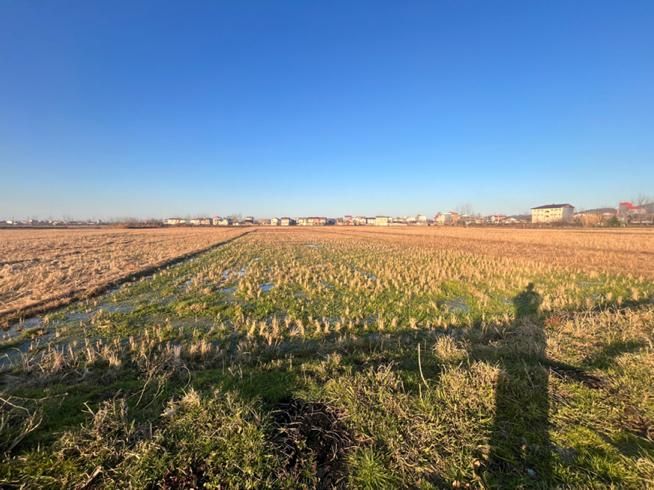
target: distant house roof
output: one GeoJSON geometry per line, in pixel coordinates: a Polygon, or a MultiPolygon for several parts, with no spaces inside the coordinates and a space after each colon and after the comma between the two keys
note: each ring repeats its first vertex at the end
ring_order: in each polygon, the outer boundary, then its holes
{"type": "Polygon", "coordinates": [[[553,209],[565,207],[573,208],[573,206],[569,204],[565,203],[566,204],[549,204],[536,207],[532,207],[531,209],[553,209]]]}

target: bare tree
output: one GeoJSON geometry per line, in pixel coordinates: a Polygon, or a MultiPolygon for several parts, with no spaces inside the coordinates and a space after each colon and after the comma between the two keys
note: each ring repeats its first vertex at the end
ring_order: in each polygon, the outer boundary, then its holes
{"type": "Polygon", "coordinates": [[[644,194],[640,193],[637,197],[637,198],[633,200],[634,205],[638,206],[642,206],[646,204],[650,203],[654,200],[652,198],[644,194]]]}
{"type": "Polygon", "coordinates": [[[456,212],[460,214],[461,215],[472,215],[473,213],[473,208],[471,204],[469,203],[464,203],[456,207],[456,212]]]}

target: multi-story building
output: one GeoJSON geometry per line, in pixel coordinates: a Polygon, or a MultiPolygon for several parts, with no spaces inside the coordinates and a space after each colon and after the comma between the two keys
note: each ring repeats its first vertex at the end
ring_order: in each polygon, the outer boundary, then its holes
{"type": "Polygon", "coordinates": [[[572,222],[574,214],[574,206],[567,204],[550,204],[531,208],[532,223],[536,224],[545,223],[568,223],[572,222]]]}

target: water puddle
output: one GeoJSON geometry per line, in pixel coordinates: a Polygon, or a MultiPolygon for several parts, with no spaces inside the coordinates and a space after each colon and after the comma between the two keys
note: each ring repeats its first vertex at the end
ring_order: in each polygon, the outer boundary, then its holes
{"type": "Polygon", "coordinates": [[[132,312],[136,309],[135,305],[128,303],[104,303],[100,305],[99,304],[98,309],[103,311],[107,313],[114,313],[127,314],[132,312]]]}
{"type": "Polygon", "coordinates": [[[463,313],[464,314],[470,312],[470,306],[468,305],[463,297],[457,297],[444,302],[444,306],[446,307],[448,311],[452,313],[459,314],[463,313]]]}
{"type": "Polygon", "coordinates": [[[40,317],[34,317],[11,324],[7,329],[3,329],[1,335],[2,340],[6,340],[17,336],[22,333],[43,328],[43,319],[40,317]]]}
{"type": "Polygon", "coordinates": [[[260,290],[264,293],[266,293],[273,289],[274,285],[273,283],[267,282],[269,283],[264,283],[260,285],[260,290]]]}
{"type": "Polygon", "coordinates": [[[361,269],[357,268],[353,268],[355,272],[362,275],[363,276],[367,279],[373,281],[377,281],[377,277],[374,273],[361,269]]]}
{"type": "Polygon", "coordinates": [[[225,281],[229,279],[233,276],[235,275],[236,277],[240,279],[240,278],[244,277],[247,272],[247,268],[246,267],[242,267],[239,269],[226,269],[226,270],[222,272],[222,277],[223,281],[225,281]]]}
{"type": "Polygon", "coordinates": [[[40,316],[33,317],[10,324],[9,328],[5,329],[0,332],[0,340],[9,340],[21,335],[26,334],[31,332],[35,333],[42,329],[44,333],[52,330],[58,326],[69,323],[76,323],[88,321],[93,314],[89,311],[73,311],[65,313],[63,317],[47,322],[40,316]]]}
{"type": "Polygon", "coordinates": [[[67,314],[59,323],[77,322],[81,322],[88,321],[94,313],[89,311],[74,311],[67,314]]]}

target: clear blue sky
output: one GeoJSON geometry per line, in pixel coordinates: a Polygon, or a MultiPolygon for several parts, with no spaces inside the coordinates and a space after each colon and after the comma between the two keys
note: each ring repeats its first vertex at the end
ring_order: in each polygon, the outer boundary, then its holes
{"type": "Polygon", "coordinates": [[[516,213],[543,203],[565,201],[584,208],[617,204],[618,200],[654,192],[654,1],[485,1],[233,1],[130,1],[0,0],[0,217],[54,216],[97,217],[243,213],[260,216],[318,214],[430,214],[469,203],[475,211],[516,213]]]}

